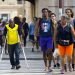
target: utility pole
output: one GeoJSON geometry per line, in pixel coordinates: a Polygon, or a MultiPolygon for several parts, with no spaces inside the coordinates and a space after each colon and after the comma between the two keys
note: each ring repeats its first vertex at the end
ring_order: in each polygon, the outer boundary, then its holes
{"type": "Polygon", "coordinates": [[[60,18],[64,12],[64,0],[59,0],[59,20],[60,18]]]}

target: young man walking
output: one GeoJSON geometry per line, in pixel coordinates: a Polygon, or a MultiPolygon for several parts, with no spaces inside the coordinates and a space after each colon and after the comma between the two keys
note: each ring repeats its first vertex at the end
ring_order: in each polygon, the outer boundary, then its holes
{"type": "Polygon", "coordinates": [[[53,32],[52,30],[53,30],[52,26],[52,22],[49,17],[48,13],[48,9],[47,8],[43,8],[45,9],[42,9],[42,19],[39,19],[36,24],[35,29],[35,35],[36,37],[39,33],[40,39],[40,43],[41,49],[43,52],[43,56],[45,67],[45,71],[50,71],[51,72],[52,71],[51,68],[52,52],[53,46],[53,34],[52,36],[53,32]],[[48,64],[47,62],[48,59],[48,64]]]}

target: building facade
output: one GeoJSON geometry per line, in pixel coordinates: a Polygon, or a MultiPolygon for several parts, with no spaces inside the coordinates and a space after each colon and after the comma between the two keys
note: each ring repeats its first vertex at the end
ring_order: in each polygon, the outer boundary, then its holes
{"type": "MultiPolygon", "coordinates": [[[[58,19],[59,17],[59,13],[60,15],[59,10],[59,0],[0,0],[0,18],[2,18],[6,20],[9,20],[10,18],[14,18],[14,16],[19,16],[26,17],[27,18],[27,22],[33,21],[32,20],[34,16],[39,17],[41,17],[41,12],[42,8],[47,8],[51,10],[52,12],[56,13],[58,19]]],[[[75,0],[64,0],[63,6],[64,4],[63,10],[63,14],[64,12],[65,9],[70,7],[71,8],[72,8],[75,13],[75,0]]]]}

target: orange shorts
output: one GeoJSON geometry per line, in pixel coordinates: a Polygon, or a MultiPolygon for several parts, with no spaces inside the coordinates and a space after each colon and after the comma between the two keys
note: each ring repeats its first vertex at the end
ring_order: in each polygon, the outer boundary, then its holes
{"type": "Polygon", "coordinates": [[[58,45],[59,52],[60,56],[64,56],[67,55],[68,56],[72,56],[73,52],[73,44],[72,44],[68,46],[64,46],[58,45]]]}

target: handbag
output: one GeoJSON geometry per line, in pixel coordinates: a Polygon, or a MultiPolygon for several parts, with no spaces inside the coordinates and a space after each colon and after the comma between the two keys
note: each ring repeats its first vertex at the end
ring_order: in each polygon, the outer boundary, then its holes
{"type": "Polygon", "coordinates": [[[59,44],[63,46],[66,46],[70,45],[70,41],[68,40],[59,40],[59,44]]]}

